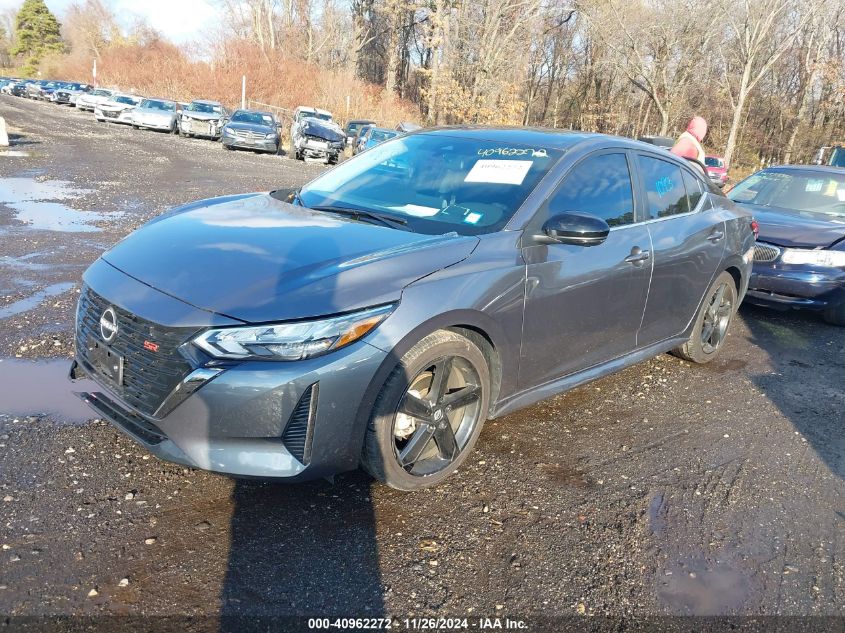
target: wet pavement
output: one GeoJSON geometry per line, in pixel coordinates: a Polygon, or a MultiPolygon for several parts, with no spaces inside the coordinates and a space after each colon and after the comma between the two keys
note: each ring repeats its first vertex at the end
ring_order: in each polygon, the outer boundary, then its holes
{"type": "Polygon", "coordinates": [[[301,485],[278,485],[229,479],[160,462],[110,426],[81,411],[64,376],[72,353],[73,311],[82,271],[101,251],[146,220],[179,203],[220,194],[292,186],[320,170],[281,157],[225,152],[213,143],[96,124],[92,116],[50,104],[0,97],[0,112],[29,156],[0,158],[0,497],[0,614],[261,615],[529,616],[651,616],[664,614],[845,615],[845,332],[810,314],[774,312],[743,306],[720,359],[701,368],[665,355],[485,425],[475,456],[444,486],[410,495],[375,485],[361,472],[301,485]]]}

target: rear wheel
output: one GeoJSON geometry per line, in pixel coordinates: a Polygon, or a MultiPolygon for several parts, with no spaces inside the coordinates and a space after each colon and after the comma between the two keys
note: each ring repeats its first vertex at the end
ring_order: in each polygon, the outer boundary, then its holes
{"type": "Polygon", "coordinates": [[[485,421],[489,407],[490,375],[486,359],[479,347],[466,338],[450,331],[438,331],[424,338],[405,354],[386,381],[377,399],[367,432],[362,458],[362,465],[372,476],[396,489],[410,491],[438,484],[460,467],[471,451],[485,421]]]}
{"type": "Polygon", "coordinates": [[[706,293],[705,299],[697,316],[689,339],[681,346],[673,350],[673,354],[694,363],[706,363],[714,359],[724,344],[731,323],[737,307],[737,291],[734,279],[728,272],[722,272],[716,279],[706,293]]]}
{"type": "Polygon", "coordinates": [[[845,326],[845,303],[844,303],[837,306],[826,309],[823,314],[823,317],[825,321],[831,324],[839,326],[845,326]]]}

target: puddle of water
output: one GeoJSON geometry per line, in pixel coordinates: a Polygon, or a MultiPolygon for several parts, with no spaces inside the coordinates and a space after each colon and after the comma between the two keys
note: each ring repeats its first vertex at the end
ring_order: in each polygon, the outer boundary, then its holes
{"type": "Polygon", "coordinates": [[[709,616],[734,614],[740,611],[749,595],[750,585],[748,578],[739,570],[724,560],[710,561],[706,562],[700,559],[692,559],[670,567],[670,575],[664,576],[664,586],[657,591],[660,599],[674,614],[681,615],[709,616]]]}
{"type": "Polygon", "coordinates": [[[11,304],[0,308],[0,320],[5,319],[30,310],[34,308],[47,298],[62,294],[75,286],[73,282],[64,282],[51,285],[25,299],[22,299],[11,304]]]}
{"type": "Polygon", "coordinates": [[[93,223],[106,218],[106,214],[93,211],[79,211],[61,202],[87,194],[89,190],[74,188],[66,181],[38,181],[33,178],[16,177],[0,179],[0,204],[15,211],[18,219],[34,229],[69,232],[94,232],[102,230],[93,223]]]}
{"type": "Polygon", "coordinates": [[[24,201],[12,204],[5,204],[17,212],[17,219],[25,223],[34,229],[69,232],[97,232],[103,230],[92,223],[107,217],[102,213],[91,211],[79,211],[60,203],[36,201],[24,201]]]}
{"type": "Polygon", "coordinates": [[[68,380],[70,360],[44,360],[36,361],[6,358],[0,360],[0,382],[4,387],[0,400],[0,412],[18,417],[34,415],[51,415],[61,422],[68,423],[80,423],[98,416],[72,392],[77,391],[85,391],[96,390],[96,385],[90,381],[84,380],[73,383],[68,380]]]}

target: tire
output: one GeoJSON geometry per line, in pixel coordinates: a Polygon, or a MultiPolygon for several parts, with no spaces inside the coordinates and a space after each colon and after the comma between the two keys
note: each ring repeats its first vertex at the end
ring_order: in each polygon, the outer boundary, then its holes
{"type": "Polygon", "coordinates": [[[833,325],[845,327],[845,303],[840,304],[840,305],[826,309],[823,313],[823,317],[826,322],[833,325]]]}
{"type": "Polygon", "coordinates": [[[366,434],[362,455],[362,466],[374,478],[397,490],[410,491],[437,485],[458,469],[471,452],[489,411],[490,373],[484,354],[474,342],[454,332],[441,330],[428,335],[411,348],[402,358],[385,382],[376,400],[366,434]],[[446,377],[445,384],[436,378],[438,373],[446,377]],[[439,381],[444,388],[436,388],[439,381]]]}
{"type": "Polygon", "coordinates": [[[737,290],[734,279],[728,272],[722,272],[708,289],[693,325],[690,337],[684,344],[672,351],[674,355],[691,362],[701,364],[712,361],[723,347],[734,315],[737,309],[737,290]]]}

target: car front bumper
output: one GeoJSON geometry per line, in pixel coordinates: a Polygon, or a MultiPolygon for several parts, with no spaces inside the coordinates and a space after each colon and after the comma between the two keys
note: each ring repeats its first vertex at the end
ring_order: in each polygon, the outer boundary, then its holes
{"type": "Polygon", "coordinates": [[[801,309],[822,310],[842,304],[845,300],[845,271],[838,269],[799,265],[771,264],[755,263],[751,274],[746,301],[758,305],[781,309],[801,309]]]}
{"type": "MultiPolygon", "coordinates": [[[[83,294],[92,309],[81,307],[77,315],[77,351],[70,379],[92,378],[97,388],[77,394],[98,413],[155,455],[169,461],[234,476],[301,480],[327,476],[358,467],[367,421],[388,354],[363,340],[325,356],[294,362],[276,361],[219,362],[209,359],[190,344],[174,343],[188,364],[185,373],[161,390],[162,402],[144,412],[138,403],[138,370],[147,371],[146,384],[153,385],[164,376],[149,359],[156,357],[134,345],[121,349],[118,338],[108,349],[124,355],[120,386],[100,371],[87,343],[98,330],[92,327],[104,306],[113,306],[119,315],[125,312],[135,322],[151,322],[159,333],[172,329],[176,322],[189,339],[208,324],[209,315],[149,288],[98,260],[86,274],[83,294]],[[111,293],[116,297],[129,297],[132,304],[120,306],[107,298],[111,293]],[[148,321],[156,313],[164,323],[148,321]]],[[[128,321],[120,325],[128,330],[135,326],[128,321]]]]}
{"type": "Polygon", "coordinates": [[[136,126],[149,129],[162,130],[172,130],[173,128],[174,122],[172,118],[133,118],[132,123],[136,126]]]}
{"type": "Polygon", "coordinates": [[[182,132],[195,136],[200,137],[215,139],[219,138],[221,133],[222,127],[219,121],[215,120],[211,122],[199,119],[182,119],[180,122],[180,128],[182,132]]]}
{"type": "Polygon", "coordinates": [[[271,152],[276,151],[279,145],[279,139],[246,139],[228,136],[224,134],[222,140],[223,145],[227,147],[247,149],[271,152]]]}

